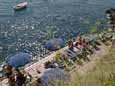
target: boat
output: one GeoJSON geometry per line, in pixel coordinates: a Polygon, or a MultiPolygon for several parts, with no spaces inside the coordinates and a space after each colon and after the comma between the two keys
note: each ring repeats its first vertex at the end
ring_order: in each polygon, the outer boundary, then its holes
{"type": "Polygon", "coordinates": [[[20,3],[15,6],[14,7],[15,12],[16,11],[21,10],[26,8],[28,3],[26,2],[22,2],[24,3],[20,3]]]}

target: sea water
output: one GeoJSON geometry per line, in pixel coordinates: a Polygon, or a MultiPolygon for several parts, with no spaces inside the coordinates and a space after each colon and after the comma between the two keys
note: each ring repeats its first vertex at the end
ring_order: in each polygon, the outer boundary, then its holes
{"type": "MultiPolygon", "coordinates": [[[[83,33],[83,34],[88,33],[90,32],[90,28],[95,25],[95,21],[101,21],[105,23],[105,13],[104,15],[105,10],[111,7],[115,7],[115,1],[113,0],[0,0],[0,62],[4,61],[5,59],[6,58],[15,54],[18,52],[26,52],[32,54],[33,56],[37,56],[45,51],[46,51],[43,46],[47,40],[54,38],[60,37],[66,42],[73,37],[75,37],[79,31],[83,33]],[[28,3],[27,9],[20,11],[17,12],[13,10],[13,6],[23,1],[27,1],[28,3]],[[87,23],[86,21],[84,22],[88,24],[86,25],[82,24],[81,21],[82,20],[87,20],[87,23]]],[[[104,27],[104,24],[102,27],[97,30],[101,31],[104,27]]]]}

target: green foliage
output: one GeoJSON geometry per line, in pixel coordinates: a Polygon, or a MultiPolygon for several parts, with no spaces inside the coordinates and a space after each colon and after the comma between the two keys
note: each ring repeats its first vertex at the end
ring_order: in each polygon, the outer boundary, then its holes
{"type": "Polygon", "coordinates": [[[92,26],[90,32],[92,33],[96,33],[97,31],[97,27],[95,25],[93,28],[92,26]]]}
{"type": "Polygon", "coordinates": [[[82,65],[83,63],[84,62],[80,59],[77,59],[77,63],[78,65],[82,65]]]}
{"type": "Polygon", "coordinates": [[[35,81],[30,84],[24,85],[27,86],[38,86],[38,85],[37,81],[35,81]]]}
{"type": "Polygon", "coordinates": [[[101,25],[101,21],[99,20],[98,19],[95,23],[96,27],[97,26],[101,25]]]}
{"type": "MultiPolygon", "coordinates": [[[[87,72],[86,72],[83,74],[78,74],[77,71],[74,71],[72,75],[73,75],[73,76],[69,82],[67,83],[69,84],[63,85],[60,84],[55,86],[115,86],[115,53],[114,55],[115,50],[115,46],[113,46],[112,49],[111,48],[109,54],[107,54],[107,55],[103,57],[101,61],[97,61],[97,63],[95,67],[91,70],[87,72]]],[[[81,59],[77,59],[77,63],[81,63],[82,65],[82,63],[81,59]]]]}
{"type": "Polygon", "coordinates": [[[59,53],[57,53],[54,58],[55,61],[61,62],[62,61],[61,58],[61,54],[59,53]]]}
{"type": "Polygon", "coordinates": [[[93,21],[92,23],[89,19],[84,19],[80,22],[82,22],[82,24],[87,25],[90,30],[90,33],[96,33],[97,31],[97,27],[101,26],[103,24],[102,20],[96,20],[94,24],[93,25],[93,21]]]}
{"type": "Polygon", "coordinates": [[[115,86],[115,74],[113,74],[112,85],[113,86],[115,86]]]}
{"type": "Polygon", "coordinates": [[[57,27],[54,26],[47,26],[46,29],[47,29],[46,36],[44,37],[51,38],[49,39],[54,38],[54,34],[53,33],[55,32],[55,28],[57,27]]]}
{"type": "Polygon", "coordinates": [[[89,20],[88,19],[84,19],[82,22],[82,24],[89,25],[91,24],[89,20]]]}
{"type": "Polygon", "coordinates": [[[69,71],[69,66],[67,62],[65,60],[63,63],[64,69],[65,71],[69,71]]]}

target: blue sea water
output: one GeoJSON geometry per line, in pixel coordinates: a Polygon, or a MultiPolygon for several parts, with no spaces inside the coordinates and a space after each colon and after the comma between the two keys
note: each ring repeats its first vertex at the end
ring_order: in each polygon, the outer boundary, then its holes
{"type": "MultiPolygon", "coordinates": [[[[99,20],[104,21],[105,17],[105,13],[104,15],[105,10],[111,7],[115,7],[115,1],[113,0],[0,0],[0,63],[2,60],[3,62],[5,58],[16,53],[17,52],[27,52],[35,56],[39,55],[39,53],[42,53],[44,49],[43,48],[44,43],[49,39],[51,39],[54,37],[61,37],[65,42],[69,39],[77,35],[78,31],[80,31],[83,33],[88,33],[90,30],[89,25],[87,26],[81,24],[81,19],[86,18],[84,19],[89,19],[91,22],[91,24],[94,24],[94,20],[95,21],[99,20]],[[28,2],[28,6],[27,9],[17,12],[16,13],[13,9],[13,6],[23,1],[27,1],[28,2]]],[[[98,29],[101,30],[102,28],[98,29]]]]}

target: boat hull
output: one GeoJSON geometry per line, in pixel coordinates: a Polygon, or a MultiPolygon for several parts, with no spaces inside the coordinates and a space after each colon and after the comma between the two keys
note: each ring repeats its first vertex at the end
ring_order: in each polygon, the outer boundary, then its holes
{"type": "Polygon", "coordinates": [[[25,3],[21,3],[15,6],[14,9],[15,11],[19,11],[24,9],[27,8],[27,2],[23,2],[25,3]]]}
{"type": "Polygon", "coordinates": [[[16,11],[18,11],[23,10],[27,8],[27,6],[23,6],[25,7],[15,8],[13,9],[16,11]]]}

